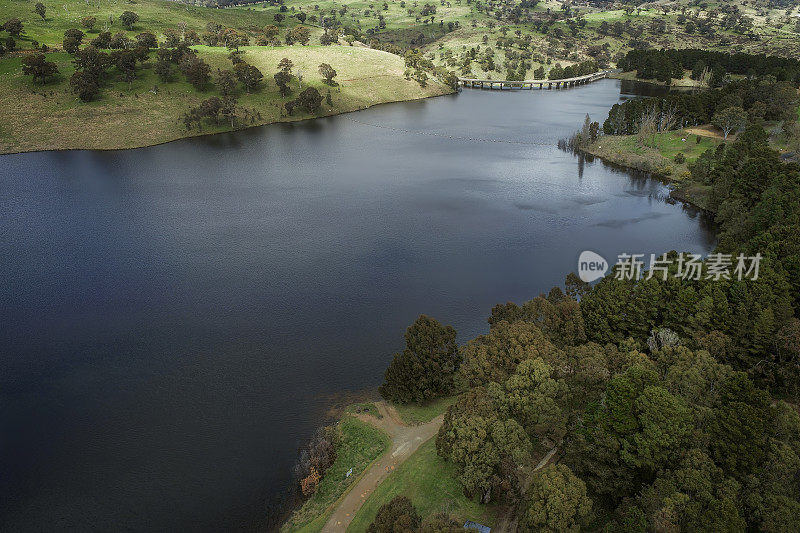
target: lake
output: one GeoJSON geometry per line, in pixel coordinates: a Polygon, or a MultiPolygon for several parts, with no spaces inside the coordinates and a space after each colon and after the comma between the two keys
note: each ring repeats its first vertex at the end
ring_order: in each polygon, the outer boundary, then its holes
{"type": "Polygon", "coordinates": [[[586,113],[602,123],[613,104],[640,91],[635,85],[606,80],[569,90],[504,92],[471,90],[430,100],[386,105],[353,114],[180,141],[139,150],[50,152],[0,156],[0,224],[2,321],[0,351],[0,525],[9,530],[184,530],[255,529],[268,527],[268,506],[288,490],[297,449],[323,421],[333,394],[376,388],[393,353],[402,348],[404,330],[422,312],[458,329],[460,343],[488,330],[486,319],[493,304],[509,301],[523,302],[561,283],[587,248],[615,261],[618,253],[708,252],[716,239],[703,215],[664,199],[668,189],[656,180],[581,160],[556,148],[556,141],[579,128],[586,113]]]}

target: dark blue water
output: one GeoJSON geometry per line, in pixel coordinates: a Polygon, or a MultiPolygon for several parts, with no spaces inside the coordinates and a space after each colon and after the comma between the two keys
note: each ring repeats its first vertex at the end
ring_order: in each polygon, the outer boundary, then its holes
{"type": "Polygon", "coordinates": [[[296,450],[322,420],[331,393],[377,387],[392,353],[401,347],[404,328],[424,312],[458,328],[460,342],[485,331],[488,312],[496,302],[523,301],[562,282],[585,248],[615,259],[618,252],[708,251],[714,238],[697,213],[663,201],[664,185],[595,163],[585,165],[555,147],[556,141],[576,129],[587,112],[600,121],[621,97],[619,82],[607,80],[567,91],[471,92],[425,101],[382,106],[355,114],[290,125],[279,125],[131,151],[42,153],[0,156],[0,302],[0,523],[8,530],[52,529],[135,530],[258,528],[267,524],[268,504],[287,487],[296,450]]]}

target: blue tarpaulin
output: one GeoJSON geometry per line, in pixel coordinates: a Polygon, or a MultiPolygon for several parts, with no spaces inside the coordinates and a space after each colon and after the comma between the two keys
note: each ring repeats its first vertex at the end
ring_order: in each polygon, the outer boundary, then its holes
{"type": "Polygon", "coordinates": [[[467,521],[464,525],[464,529],[476,530],[481,533],[490,533],[491,529],[487,526],[482,525],[471,521],[467,521]]]}

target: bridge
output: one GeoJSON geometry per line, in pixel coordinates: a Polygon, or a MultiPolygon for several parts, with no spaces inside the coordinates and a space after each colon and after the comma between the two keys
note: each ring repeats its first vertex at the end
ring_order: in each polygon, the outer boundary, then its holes
{"type": "Polygon", "coordinates": [[[485,89],[526,89],[531,90],[535,88],[542,89],[559,89],[571,87],[592,82],[607,77],[614,70],[605,70],[581,76],[556,80],[526,80],[522,81],[500,80],[487,80],[464,78],[458,78],[458,84],[463,87],[485,89]]]}

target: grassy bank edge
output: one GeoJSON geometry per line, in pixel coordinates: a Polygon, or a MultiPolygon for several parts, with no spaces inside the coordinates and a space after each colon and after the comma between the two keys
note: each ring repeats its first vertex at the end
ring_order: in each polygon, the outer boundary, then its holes
{"type": "Polygon", "coordinates": [[[344,414],[338,423],[339,424],[345,421],[352,421],[363,426],[368,428],[381,436],[383,445],[381,450],[369,461],[357,475],[353,476],[345,488],[333,499],[327,502],[323,512],[318,514],[312,520],[296,525],[291,523],[293,518],[312,500],[307,500],[304,505],[297,509],[282,526],[280,531],[284,532],[301,533],[315,533],[321,531],[330,516],[340,503],[345,496],[353,489],[374,464],[382,458],[390,449],[391,440],[389,436],[382,430],[349,414],[344,414]]]}
{"type": "Polygon", "coordinates": [[[223,127],[219,130],[200,132],[194,131],[188,131],[183,135],[179,135],[162,141],[135,143],[131,145],[122,145],[114,147],[71,147],[67,148],[49,147],[5,151],[0,146],[0,155],[8,155],[41,152],[63,152],[91,150],[92,151],[107,152],[123,150],[133,150],[163,145],[189,138],[202,138],[222,134],[232,133],[275,124],[290,124],[299,123],[354,113],[382,105],[416,101],[434,98],[454,94],[454,90],[439,94],[394,100],[389,100],[351,109],[338,110],[333,112],[323,113],[313,117],[291,116],[278,120],[267,120],[233,128],[223,127]]]}

